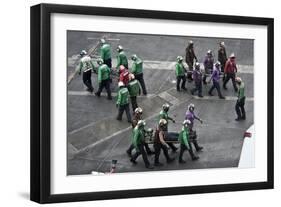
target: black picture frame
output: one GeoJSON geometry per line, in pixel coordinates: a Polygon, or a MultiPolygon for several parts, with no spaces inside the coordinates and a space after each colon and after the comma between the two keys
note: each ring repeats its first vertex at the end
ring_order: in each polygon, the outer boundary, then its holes
{"type": "Polygon", "coordinates": [[[144,10],[81,6],[46,4],[40,4],[31,7],[31,38],[31,49],[30,59],[31,67],[31,150],[30,154],[31,158],[30,190],[31,200],[36,202],[43,203],[65,202],[109,199],[173,195],[203,193],[231,191],[251,190],[260,189],[272,189],[274,185],[274,149],[273,145],[274,129],[274,52],[273,46],[274,42],[274,20],[271,18],[219,15],[207,14],[144,10]],[[50,15],[53,13],[59,13],[123,17],[146,18],[168,20],[174,20],[217,23],[229,23],[267,26],[267,69],[268,77],[267,84],[267,102],[268,106],[267,111],[268,116],[267,125],[268,129],[267,134],[267,182],[258,182],[231,184],[178,187],[116,191],[76,193],[72,194],[51,194],[50,174],[51,166],[50,158],[51,142],[50,144],[51,117],[50,110],[51,104],[50,77],[51,79],[50,62],[50,34],[51,28],[50,15]]]}

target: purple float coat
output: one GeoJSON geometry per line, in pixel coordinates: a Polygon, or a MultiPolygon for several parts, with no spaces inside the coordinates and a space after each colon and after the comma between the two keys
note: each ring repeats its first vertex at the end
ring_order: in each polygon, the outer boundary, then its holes
{"type": "Polygon", "coordinates": [[[194,70],[192,75],[195,83],[200,83],[202,80],[202,73],[198,70],[194,70]]]}
{"type": "Polygon", "coordinates": [[[213,71],[211,77],[211,79],[215,82],[219,82],[220,78],[220,73],[219,69],[214,66],[213,71]]]}
{"type": "Polygon", "coordinates": [[[185,120],[189,120],[191,122],[190,127],[191,131],[193,129],[194,121],[197,117],[195,116],[194,112],[192,112],[188,110],[187,110],[185,118],[185,120]]]}
{"type": "Polygon", "coordinates": [[[204,61],[204,66],[205,70],[208,69],[212,69],[213,68],[214,60],[213,56],[210,56],[206,55],[204,61]]]}

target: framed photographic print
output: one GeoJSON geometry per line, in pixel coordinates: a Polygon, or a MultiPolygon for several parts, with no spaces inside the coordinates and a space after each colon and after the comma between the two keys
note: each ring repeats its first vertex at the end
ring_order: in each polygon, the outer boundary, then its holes
{"type": "Polygon", "coordinates": [[[31,200],[41,203],[62,202],[202,193],[273,188],[273,97],[274,93],[273,82],[274,71],[273,66],[273,18],[231,16],[173,12],[46,4],[31,6],[31,200]]]}

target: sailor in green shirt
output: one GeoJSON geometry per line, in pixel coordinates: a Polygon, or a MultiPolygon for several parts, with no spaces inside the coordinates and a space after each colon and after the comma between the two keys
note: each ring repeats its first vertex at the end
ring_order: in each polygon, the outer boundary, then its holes
{"type": "Polygon", "coordinates": [[[194,154],[192,148],[192,146],[190,140],[189,125],[190,127],[191,123],[189,120],[184,120],[182,129],[180,133],[179,133],[180,151],[179,159],[179,163],[185,163],[185,161],[183,159],[183,154],[185,150],[188,150],[192,159],[192,160],[196,160],[200,158],[194,154]]]}
{"type": "Polygon", "coordinates": [[[238,86],[238,98],[236,103],[235,108],[237,115],[236,121],[245,120],[246,118],[246,114],[244,106],[245,104],[245,85],[241,78],[240,77],[236,77],[236,82],[238,86]]]}
{"type": "Polygon", "coordinates": [[[185,76],[186,69],[184,67],[183,62],[183,58],[182,56],[178,56],[177,58],[176,69],[176,73],[177,83],[176,88],[177,86],[177,91],[180,91],[180,84],[182,80],[181,89],[183,90],[187,90],[185,85],[186,81],[186,74],[185,76]]]}
{"type": "Polygon", "coordinates": [[[138,108],[137,100],[137,96],[138,96],[140,92],[140,88],[138,80],[136,80],[134,75],[133,74],[129,74],[129,81],[127,86],[129,93],[131,101],[131,103],[133,111],[134,112],[136,108],[138,108]]]}
{"type": "Polygon", "coordinates": [[[110,85],[110,68],[105,64],[104,63],[102,59],[98,59],[97,62],[99,66],[98,69],[98,78],[99,88],[97,92],[94,94],[98,97],[100,97],[101,93],[104,87],[106,89],[107,93],[107,98],[108,100],[112,100],[110,85]]]}
{"type": "Polygon", "coordinates": [[[143,95],[147,95],[147,92],[143,76],[143,62],[135,53],[134,56],[133,54],[131,58],[133,61],[132,67],[131,70],[131,74],[132,72],[135,76],[135,80],[136,79],[138,80],[140,84],[142,89],[143,95]]]}
{"type": "Polygon", "coordinates": [[[111,46],[107,43],[105,39],[101,39],[100,42],[101,42],[100,53],[101,58],[104,62],[104,64],[106,64],[111,70],[112,66],[111,51],[111,46]]]}
{"type": "MultiPolygon", "coordinates": [[[[168,103],[164,103],[166,104],[163,104],[162,109],[159,114],[157,122],[158,122],[158,124],[161,119],[165,119],[167,122],[167,123],[164,128],[163,126],[163,130],[167,135],[168,133],[168,124],[170,119],[174,124],[175,122],[175,120],[168,115],[168,113],[170,106],[168,103]]],[[[172,143],[170,143],[172,142],[168,143],[169,147],[171,148],[173,152],[176,152],[177,151],[177,147],[172,143]]]]}
{"type": "Polygon", "coordinates": [[[80,62],[77,68],[78,73],[80,76],[82,71],[82,76],[83,82],[86,86],[88,91],[91,93],[93,93],[94,87],[93,89],[91,78],[92,71],[94,70],[94,66],[91,60],[91,57],[89,56],[85,50],[82,50],[80,54],[81,57],[80,62]]]}
{"type": "Polygon", "coordinates": [[[175,120],[168,115],[168,113],[170,106],[168,103],[166,103],[162,105],[162,109],[159,114],[157,122],[158,121],[159,123],[160,119],[165,119],[167,121],[167,125],[165,126],[167,126],[165,130],[166,131],[168,131],[168,121],[171,120],[174,124],[175,122],[175,120]]]}
{"type": "Polygon", "coordinates": [[[124,51],[122,46],[120,44],[117,48],[118,55],[117,56],[117,65],[116,67],[118,70],[121,65],[122,65],[126,68],[128,68],[128,60],[126,55],[124,51]]]}
{"type": "Polygon", "coordinates": [[[133,129],[132,140],[134,146],[136,150],[136,153],[132,155],[131,159],[130,160],[133,164],[137,164],[136,160],[140,154],[141,155],[142,155],[143,160],[145,164],[145,167],[149,169],[153,169],[153,167],[150,163],[147,157],[146,150],[145,152],[144,145],[144,131],[145,121],[143,120],[139,120],[136,127],[133,129]]]}
{"type": "Polygon", "coordinates": [[[119,82],[118,84],[119,88],[116,105],[118,107],[118,111],[117,120],[121,121],[122,119],[123,113],[125,110],[127,117],[127,119],[129,123],[132,123],[131,115],[130,115],[129,98],[129,92],[127,88],[125,86],[123,82],[119,82]]]}

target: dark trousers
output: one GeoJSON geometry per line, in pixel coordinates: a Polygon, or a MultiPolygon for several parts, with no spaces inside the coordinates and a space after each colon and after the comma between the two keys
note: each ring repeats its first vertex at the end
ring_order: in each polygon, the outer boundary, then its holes
{"type": "MultiPolygon", "coordinates": [[[[166,141],[171,141],[178,140],[178,135],[180,134],[173,132],[168,132],[168,127],[164,132],[165,136],[164,136],[166,141]]],[[[167,143],[168,145],[172,150],[173,151],[175,152],[177,149],[177,148],[173,143],[169,142],[167,143]]]]}
{"type": "Polygon", "coordinates": [[[193,71],[193,67],[192,64],[190,64],[186,63],[188,64],[188,68],[187,77],[188,82],[191,82],[193,80],[192,75],[193,71]]]}
{"type": "Polygon", "coordinates": [[[118,111],[117,120],[122,120],[123,113],[124,111],[126,112],[127,120],[131,122],[132,119],[131,118],[130,109],[129,104],[124,104],[126,105],[120,105],[118,111]]]}
{"type": "Polygon", "coordinates": [[[203,83],[206,84],[207,84],[206,79],[207,78],[207,74],[212,74],[213,69],[205,69],[205,73],[203,77],[203,83]]]}
{"type": "Polygon", "coordinates": [[[191,92],[193,94],[197,91],[198,91],[198,95],[201,96],[202,96],[202,82],[198,82],[200,83],[195,83],[195,88],[192,89],[191,92]]]}
{"type": "Polygon", "coordinates": [[[86,86],[88,90],[92,92],[93,90],[93,88],[91,78],[91,72],[92,74],[91,70],[86,71],[88,72],[83,72],[83,75],[82,76],[83,82],[86,86]]]}
{"type": "Polygon", "coordinates": [[[238,90],[235,82],[235,73],[227,73],[223,84],[223,87],[226,88],[226,85],[231,78],[233,86],[233,87],[236,92],[238,90]]]}
{"type": "Polygon", "coordinates": [[[104,87],[106,89],[108,98],[112,99],[110,98],[112,98],[111,96],[110,81],[109,79],[105,80],[102,80],[100,84],[99,85],[98,91],[96,93],[99,97],[104,87]]]}
{"type": "Polygon", "coordinates": [[[132,108],[133,110],[133,114],[135,110],[137,107],[138,109],[137,98],[136,96],[135,96],[131,97],[130,96],[132,108]]]}
{"type": "Polygon", "coordinates": [[[144,144],[142,143],[138,145],[136,153],[132,156],[131,160],[133,161],[137,161],[136,160],[140,154],[141,156],[142,154],[142,157],[146,167],[150,165],[149,161],[147,157],[147,155],[144,148],[144,144]]]}
{"type": "MultiPolygon", "coordinates": [[[[143,144],[147,153],[147,154],[151,154],[152,152],[150,148],[149,147],[148,143],[145,143],[143,144]]],[[[127,148],[127,153],[130,154],[131,154],[133,149],[135,148],[133,144],[132,143],[128,149],[127,148]]]]}
{"type": "Polygon", "coordinates": [[[137,79],[138,80],[140,84],[142,89],[142,92],[145,96],[147,93],[147,92],[145,84],[143,77],[143,73],[139,73],[141,74],[137,74],[135,75],[135,79],[137,79]]]}
{"type": "Polygon", "coordinates": [[[177,76],[177,89],[179,92],[180,88],[180,84],[182,80],[181,88],[183,89],[186,89],[185,85],[186,83],[186,76],[184,75],[180,76],[177,76]]]}
{"type": "Polygon", "coordinates": [[[110,58],[106,60],[104,60],[104,64],[106,64],[111,70],[112,66],[112,59],[110,58]]]}
{"type": "Polygon", "coordinates": [[[155,156],[154,162],[155,164],[159,163],[159,157],[161,153],[161,149],[162,149],[165,157],[167,161],[171,160],[171,159],[168,152],[168,148],[164,145],[161,143],[156,143],[154,144],[155,156]]]}
{"type": "Polygon", "coordinates": [[[219,61],[221,62],[221,72],[224,73],[224,69],[226,62],[219,61]]]}
{"type": "Polygon", "coordinates": [[[246,115],[244,107],[245,103],[245,97],[244,97],[239,100],[241,101],[237,100],[235,107],[235,108],[237,115],[238,119],[242,119],[240,118],[245,119],[246,117],[246,115]]]}
{"type": "Polygon", "coordinates": [[[193,152],[192,147],[190,142],[188,142],[188,148],[186,145],[182,144],[181,143],[180,148],[179,161],[183,161],[183,155],[185,150],[188,150],[191,157],[193,159],[195,156],[193,152]]]}
{"type": "Polygon", "coordinates": [[[220,91],[220,86],[219,82],[213,81],[213,84],[209,91],[209,94],[212,94],[212,92],[216,87],[217,92],[219,97],[222,97],[221,90],[220,91]]]}

